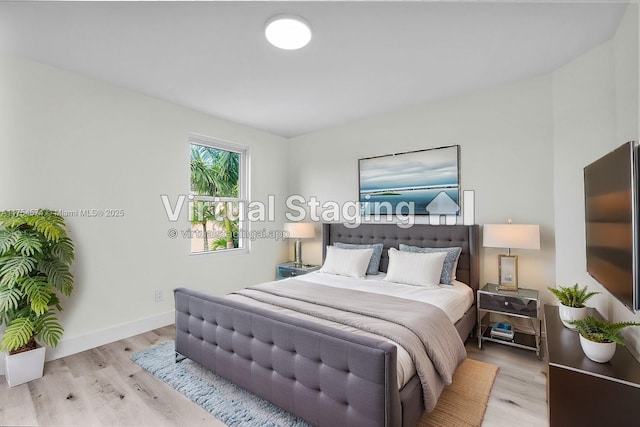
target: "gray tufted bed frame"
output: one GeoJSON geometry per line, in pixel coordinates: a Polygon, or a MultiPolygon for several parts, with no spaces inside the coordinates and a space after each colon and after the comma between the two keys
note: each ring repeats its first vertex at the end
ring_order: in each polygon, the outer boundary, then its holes
{"type": "MultiPolygon", "coordinates": [[[[396,367],[396,347],[382,339],[360,336],[233,301],[182,288],[174,290],[176,311],[176,353],[181,354],[312,424],[320,426],[414,426],[424,411],[421,385],[416,375],[398,391],[396,367]]],[[[323,248],[336,242],[355,243],[384,243],[380,270],[385,272],[388,265],[388,249],[402,243],[418,246],[440,247],[459,246],[463,248],[457,267],[457,280],[467,283],[475,292],[479,286],[478,226],[441,226],[417,225],[404,229],[392,224],[362,224],[355,229],[339,224],[323,224],[323,248]]],[[[464,342],[476,324],[476,309],[474,304],[455,325],[464,342]]]]}

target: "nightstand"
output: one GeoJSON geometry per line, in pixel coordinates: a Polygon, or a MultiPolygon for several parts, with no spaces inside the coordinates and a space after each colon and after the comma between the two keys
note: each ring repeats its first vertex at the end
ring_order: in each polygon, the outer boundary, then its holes
{"type": "Polygon", "coordinates": [[[277,265],[277,279],[279,280],[287,278],[306,274],[320,269],[320,266],[316,265],[304,264],[297,264],[290,261],[277,265]]]}
{"type": "Polygon", "coordinates": [[[514,290],[498,290],[497,285],[488,283],[477,292],[477,309],[478,323],[477,328],[479,349],[484,341],[488,341],[534,351],[540,359],[540,335],[541,331],[540,308],[540,301],[537,290],[521,288],[514,290]],[[513,339],[492,337],[491,332],[493,324],[490,320],[490,313],[494,313],[509,317],[530,319],[533,331],[518,329],[516,325],[512,325],[515,330],[513,339]]]}
{"type": "MultiPolygon", "coordinates": [[[[546,347],[548,358],[547,385],[547,396],[549,412],[549,425],[553,427],[576,426],[630,426],[638,424],[638,413],[637,408],[640,401],[640,365],[628,348],[618,346],[612,360],[607,363],[593,362],[585,356],[581,348],[579,333],[566,328],[560,319],[557,306],[544,305],[544,320],[546,335],[546,347]]],[[[600,317],[594,308],[588,308],[589,315],[600,317]]]]}

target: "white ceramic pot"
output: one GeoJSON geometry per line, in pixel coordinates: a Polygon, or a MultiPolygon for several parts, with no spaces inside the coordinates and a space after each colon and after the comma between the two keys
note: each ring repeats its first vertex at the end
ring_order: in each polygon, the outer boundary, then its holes
{"type": "Polygon", "coordinates": [[[8,385],[11,387],[31,381],[42,377],[45,358],[46,347],[40,347],[25,352],[9,355],[7,351],[4,353],[5,359],[5,374],[8,385]]]}
{"type": "Polygon", "coordinates": [[[608,343],[600,343],[591,341],[587,339],[580,335],[580,341],[583,351],[588,358],[596,362],[601,363],[605,363],[611,360],[615,353],[616,349],[616,343],[612,342],[608,343]]]}
{"type": "Polygon", "coordinates": [[[572,330],[576,330],[575,326],[568,323],[568,321],[579,320],[583,319],[587,317],[587,307],[578,308],[565,306],[561,302],[559,305],[559,315],[562,322],[564,326],[572,330]]]}

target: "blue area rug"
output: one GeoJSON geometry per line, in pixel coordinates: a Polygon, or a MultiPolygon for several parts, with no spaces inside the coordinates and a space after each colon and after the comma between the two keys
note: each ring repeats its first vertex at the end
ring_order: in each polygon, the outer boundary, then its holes
{"type": "Polygon", "coordinates": [[[230,427],[239,426],[247,427],[280,426],[305,427],[310,425],[285,411],[215,374],[198,364],[188,359],[175,363],[174,341],[167,341],[148,349],[133,354],[131,358],[134,362],[209,412],[230,427]]]}

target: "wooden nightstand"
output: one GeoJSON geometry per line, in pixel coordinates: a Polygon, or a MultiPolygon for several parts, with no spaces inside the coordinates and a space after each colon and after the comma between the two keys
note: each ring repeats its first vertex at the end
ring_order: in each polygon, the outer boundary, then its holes
{"type": "Polygon", "coordinates": [[[521,288],[512,291],[498,290],[496,284],[487,284],[477,292],[477,306],[478,324],[477,328],[479,349],[484,341],[489,341],[534,351],[540,359],[540,335],[541,331],[540,308],[540,301],[537,290],[521,288]],[[512,325],[515,329],[514,337],[510,340],[491,336],[492,323],[487,315],[493,313],[512,317],[530,319],[534,332],[517,329],[516,325],[512,325]]]}
{"type": "MultiPolygon", "coordinates": [[[[640,365],[627,348],[618,345],[612,361],[605,363],[597,363],[587,358],[582,351],[578,332],[566,328],[561,322],[557,306],[545,305],[544,310],[547,355],[549,359],[547,385],[550,427],[577,426],[628,426],[637,425],[638,419],[637,407],[640,400],[640,365]]],[[[588,308],[589,314],[600,317],[593,308],[588,308]]]]}
{"type": "Polygon", "coordinates": [[[320,266],[316,265],[304,264],[297,264],[290,261],[277,265],[277,280],[293,277],[306,274],[320,269],[320,266]]]}

